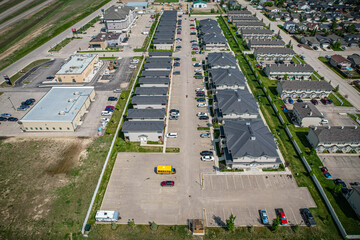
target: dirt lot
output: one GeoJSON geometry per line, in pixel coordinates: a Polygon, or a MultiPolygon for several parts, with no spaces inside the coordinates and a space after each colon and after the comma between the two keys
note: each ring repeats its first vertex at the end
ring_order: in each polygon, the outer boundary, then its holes
{"type": "Polygon", "coordinates": [[[103,138],[94,139],[90,138],[3,138],[0,142],[0,165],[0,190],[1,194],[0,203],[1,207],[0,216],[0,239],[62,239],[70,232],[78,232],[85,214],[95,183],[102,165],[105,153],[109,143],[103,138]]]}

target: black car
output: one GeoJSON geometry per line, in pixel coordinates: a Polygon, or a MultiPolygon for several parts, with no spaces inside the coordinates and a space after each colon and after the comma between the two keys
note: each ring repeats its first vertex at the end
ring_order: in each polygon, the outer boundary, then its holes
{"type": "Polygon", "coordinates": [[[299,99],[298,97],[297,102],[303,102],[303,101],[300,97],[299,99]]]}
{"type": "Polygon", "coordinates": [[[177,116],[171,116],[170,115],[169,120],[178,120],[179,117],[177,116]]]}
{"type": "Polygon", "coordinates": [[[203,79],[203,76],[194,76],[195,79],[203,79]]]}
{"type": "Polygon", "coordinates": [[[195,72],[195,76],[202,76],[202,73],[197,72],[196,74],[195,72]]]}
{"type": "Polygon", "coordinates": [[[334,181],[335,185],[341,184],[342,186],[342,187],[346,188],[346,184],[340,179],[335,179],[334,181]]]}
{"type": "Polygon", "coordinates": [[[201,154],[199,155],[204,156],[213,156],[213,152],[211,151],[203,151],[199,153],[201,154]]]}
{"type": "Polygon", "coordinates": [[[210,118],[207,116],[201,116],[200,115],[199,120],[208,120],[210,118]]]}
{"type": "Polygon", "coordinates": [[[182,59],[178,58],[174,58],[175,61],[180,61],[182,59]]]}
{"type": "Polygon", "coordinates": [[[205,94],[203,93],[198,93],[197,92],[196,97],[205,97],[205,94]]]}
{"type": "Polygon", "coordinates": [[[9,119],[5,117],[0,117],[0,121],[7,121],[9,119]]]}
{"type": "Polygon", "coordinates": [[[316,225],[315,219],[314,218],[309,209],[305,208],[301,209],[300,208],[300,212],[306,224],[310,227],[315,227],[316,225]]]}
{"type": "Polygon", "coordinates": [[[49,76],[45,79],[54,79],[54,76],[49,76]]]}
{"type": "Polygon", "coordinates": [[[119,99],[116,97],[108,97],[108,101],[117,101],[119,99]]]}
{"type": "Polygon", "coordinates": [[[6,120],[14,122],[19,120],[17,119],[19,118],[12,117],[10,117],[6,120]]]}

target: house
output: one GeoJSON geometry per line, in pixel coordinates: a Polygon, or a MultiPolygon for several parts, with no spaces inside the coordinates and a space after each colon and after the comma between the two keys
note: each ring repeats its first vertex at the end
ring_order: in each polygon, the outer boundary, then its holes
{"type": "Polygon", "coordinates": [[[347,43],[349,47],[353,47],[358,46],[358,45],[360,41],[360,37],[358,35],[354,34],[345,34],[344,37],[344,39],[347,43]]]}
{"type": "Polygon", "coordinates": [[[290,48],[278,47],[274,47],[272,48],[256,48],[254,51],[254,56],[256,59],[257,60],[291,60],[294,56],[295,52],[290,48]]]}
{"type": "Polygon", "coordinates": [[[222,69],[218,68],[220,69],[214,69],[209,71],[209,78],[212,90],[215,92],[216,90],[231,89],[245,89],[245,85],[246,80],[244,75],[243,74],[238,68],[232,69],[233,68],[226,69],[222,69]]]}
{"type": "Polygon", "coordinates": [[[281,19],[283,19],[286,23],[286,21],[290,21],[291,20],[290,13],[286,12],[281,12],[280,15],[281,19]]]}
{"type": "Polygon", "coordinates": [[[264,23],[259,21],[257,22],[238,22],[234,25],[238,28],[238,32],[240,32],[242,28],[243,29],[263,29],[264,27],[264,23]]]}
{"type": "Polygon", "coordinates": [[[319,24],[313,22],[309,22],[305,24],[306,26],[308,31],[318,30],[319,28],[319,24]]]}
{"type": "Polygon", "coordinates": [[[172,56],[172,51],[149,51],[149,55],[150,57],[165,58],[171,58],[172,56]]]}
{"type": "Polygon", "coordinates": [[[197,1],[193,1],[192,7],[195,8],[207,8],[207,3],[205,1],[199,0],[195,0],[197,1]]]}
{"type": "Polygon", "coordinates": [[[273,135],[261,120],[225,120],[225,125],[220,127],[220,151],[223,155],[227,166],[233,169],[256,168],[278,168],[281,163],[279,156],[277,147],[275,143],[273,135]]]}
{"type": "Polygon", "coordinates": [[[266,66],[264,69],[265,74],[270,78],[272,79],[285,80],[309,80],[314,70],[310,65],[306,64],[302,65],[303,64],[271,64],[266,66]]]}
{"type": "Polygon", "coordinates": [[[268,6],[267,6],[263,9],[267,12],[275,13],[279,13],[281,10],[275,6],[270,7],[268,6]]]}
{"type": "Polygon", "coordinates": [[[280,16],[280,14],[278,13],[269,13],[268,16],[270,19],[278,21],[281,19],[280,16]]]}
{"type": "Polygon", "coordinates": [[[164,121],[165,117],[165,109],[128,109],[126,118],[127,118],[128,121],[164,121]]]}
{"type": "Polygon", "coordinates": [[[349,193],[346,197],[347,200],[349,204],[353,209],[359,218],[360,218],[360,187],[358,186],[353,186],[349,193]]]}
{"type": "Polygon", "coordinates": [[[89,43],[89,47],[92,48],[99,48],[104,49],[110,47],[118,47],[121,43],[123,36],[121,33],[107,32],[109,33],[99,33],[96,37],[91,39],[89,43]]]}
{"type": "Polygon", "coordinates": [[[323,36],[319,35],[317,35],[316,38],[320,44],[321,47],[325,48],[329,47],[331,43],[331,39],[328,37],[323,36]]]}
{"type": "Polygon", "coordinates": [[[329,61],[331,65],[338,68],[342,70],[344,70],[349,67],[351,67],[351,62],[347,59],[340,55],[336,54],[337,55],[332,55],[329,61]]]}
{"type": "Polygon", "coordinates": [[[300,40],[301,43],[306,44],[309,46],[314,47],[314,48],[317,47],[317,49],[320,45],[320,44],[316,38],[317,37],[302,37],[300,40]]]}
{"type": "Polygon", "coordinates": [[[243,90],[238,89],[236,90],[218,90],[214,97],[214,109],[213,107],[215,117],[219,123],[223,123],[223,120],[230,119],[251,119],[258,118],[259,114],[259,108],[257,103],[255,99],[251,93],[246,88],[243,90]]]}
{"type": "Polygon", "coordinates": [[[241,37],[248,40],[249,39],[271,39],[273,34],[273,33],[271,30],[267,29],[242,29],[241,32],[241,37]]]}
{"type": "Polygon", "coordinates": [[[351,62],[351,66],[354,68],[355,68],[359,69],[360,67],[360,56],[357,54],[353,54],[351,55],[350,55],[346,58],[351,62]]]}
{"type": "Polygon", "coordinates": [[[161,16],[158,26],[154,35],[153,42],[154,48],[157,50],[172,50],[174,39],[176,27],[177,15],[177,11],[165,10],[161,16]]]}
{"type": "Polygon", "coordinates": [[[331,34],[327,36],[330,40],[331,42],[331,44],[333,44],[337,42],[339,42],[343,44],[341,45],[345,45],[347,44],[345,40],[343,40],[345,39],[341,37],[334,34],[331,34]]]}
{"type": "Polygon", "coordinates": [[[283,26],[283,27],[287,32],[291,33],[295,33],[296,31],[296,23],[292,21],[286,21],[283,26]]]}
{"type": "Polygon", "coordinates": [[[132,104],[134,108],[141,109],[145,109],[149,108],[156,109],[166,108],[167,100],[167,96],[134,96],[133,95],[131,104],[132,104]]]}
{"type": "Polygon", "coordinates": [[[162,77],[169,78],[170,76],[170,72],[169,70],[165,71],[159,71],[155,70],[155,71],[144,70],[141,72],[141,76],[146,77],[152,78],[155,77],[162,77]]]}
{"type": "Polygon", "coordinates": [[[253,16],[233,16],[231,22],[234,24],[242,22],[257,22],[260,20],[257,17],[253,16]]]}
{"type": "Polygon", "coordinates": [[[247,45],[250,49],[261,48],[274,48],[285,47],[285,43],[283,40],[267,39],[250,39],[247,44],[247,45]]]}
{"type": "Polygon", "coordinates": [[[142,87],[168,87],[169,85],[170,79],[168,78],[157,78],[159,77],[150,78],[140,77],[138,80],[139,85],[142,87]]]}
{"type": "Polygon", "coordinates": [[[249,17],[247,16],[252,16],[252,13],[250,11],[246,10],[232,10],[228,11],[228,17],[231,22],[233,20],[231,19],[235,16],[245,16],[249,17]]]}
{"type": "Polygon", "coordinates": [[[172,65],[171,62],[172,61],[171,58],[161,58],[149,57],[151,58],[147,58],[145,63],[144,64],[144,69],[150,71],[155,71],[153,70],[160,71],[164,71],[171,70],[172,65]]]}
{"type": "Polygon", "coordinates": [[[296,13],[291,13],[290,16],[292,21],[298,23],[299,22],[300,14],[296,13]]]}
{"type": "Polygon", "coordinates": [[[135,21],[136,19],[136,12],[134,7],[124,6],[125,5],[116,6],[114,5],[104,11],[103,15],[101,17],[101,21],[105,23],[105,27],[107,32],[127,32],[135,21]]]}
{"type": "Polygon", "coordinates": [[[135,95],[142,96],[166,96],[168,91],[168,87],[136,87],[135,90],[135,95]]]}
{"type": "Polygon", "coordinates": [[[127,1],[126,6],[131,7],[135,7],[133,8],[141,10],[144,9],[148,9],[148,2],[128,2],[127,1]]]}
{"type": "Polygon", "coordinates": [[[333,88],[328,82],[324,81],[278,81],[277,87],[277,91],[281,98],[285,98],[290,97],[295,99],[296,98],[321,98],[328,97],[331,92],[332,92],[333,88]]]}
{"type": "Polygon", "coordinates": [[[125,121],[122,126],[122,131],[124,135],[126,141],[135,142],[141,142],[154,141],[158,141],[163,139],[164,127],[164,121],[125,121]]]}
{"type": "Polygon", "coordinates": [[[216,20],[210,19],[199,20],[199,28],[201,43],[204,49],[207,50],[225,50],[228,48],[226,39],[222,32],[222,31],[218,24],[216,20]]]}
{"type": "Polygon", "coordinates": [[[301,127],[318,126],[321,124],[321,120],[323,119],[323,116],[315,106],[311,103],[299,102],[295,102],[293,105],[292,116],[295,120],[294,121],[298,123],[301,127]]]}
{"type": "Polygon", "coordinates": [[[231,53],[223,52],[217,52],[213,53],[209,53],[207,57],[206,56],[207,68],[210,69],[216,69],[221,68],[225,69],[232,68],[234,69],[237,68],[237,62],[235,58],[231,53]]]}
{"type": "Polygon", "coordinates": [[[332,153],[347,153],[351,152],[360,153],[360,128],[357,126],[329,126],[325,127],[311,127],[306,137],[313,148],[319,153],[329,152],[332,153]]]}

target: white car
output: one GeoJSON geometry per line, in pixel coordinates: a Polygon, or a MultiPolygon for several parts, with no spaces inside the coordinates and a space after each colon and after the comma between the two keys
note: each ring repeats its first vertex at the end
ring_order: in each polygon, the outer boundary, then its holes
{"type": "Polygon", "coordinates": [[[109,122],[111,120],[108,118],[101,118],[101,122],[109,122]]]}
{"type": "Polygon", "coordinates": [[[132,63],[138,63],[139,61],[139,59],[135,58],[133,60],[132,58],[132,63]]]}
{"type": "Polygon", "coordinates": [[[134,69],[137,67],[134,65],[130,65],[129,68],[134,69]]]}
{"type": "Polygon", "coordinates": [[[203,161],[213,161],[214,159],[214,157],[212,156],[202,156],[201,159],[203,161]]]}
{"type": "Polygon", "coordinates": [[[176,133],[169,133],[165,136],[168,138],[177,138],[178,134],[176,133]]]}
{"type": "Polygon", "coordinates": [[[196,106],[200,108],[207,107],[207,104],[205,103],[201,103],[197,104],[198,105],[196,106]]]}
{"type": "Polygon", "coordinates": [[[197,72],[201,72],[201,69],[196,69],[193,71],[197,72]]]}
{"type": "Polygon", "coordinates": [[[198,117],[203,116],[208,116],[208,114],[203,112],[198,112],[197,115],[198,117]]]}
{"type": "Polygon", "coordinates": [[[202,88],[197,88],[196,87],[195,92],[200,92],[198,91],[204,92],[206,90],[202,88]]]}
{"type": "Polygon", "coordinates": [[[112,112],[108,111],[102,111],[101,115],[104,116],[111,116],[112,114],[112,112]]]}

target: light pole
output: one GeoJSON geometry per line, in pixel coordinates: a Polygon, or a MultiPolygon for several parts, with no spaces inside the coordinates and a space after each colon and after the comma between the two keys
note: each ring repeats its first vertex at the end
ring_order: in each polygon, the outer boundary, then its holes
{"type": "Polygon", "coordinates": [[[16,110],[9,96],[8,99],[10,102],[14,110],[16,110]]]}

